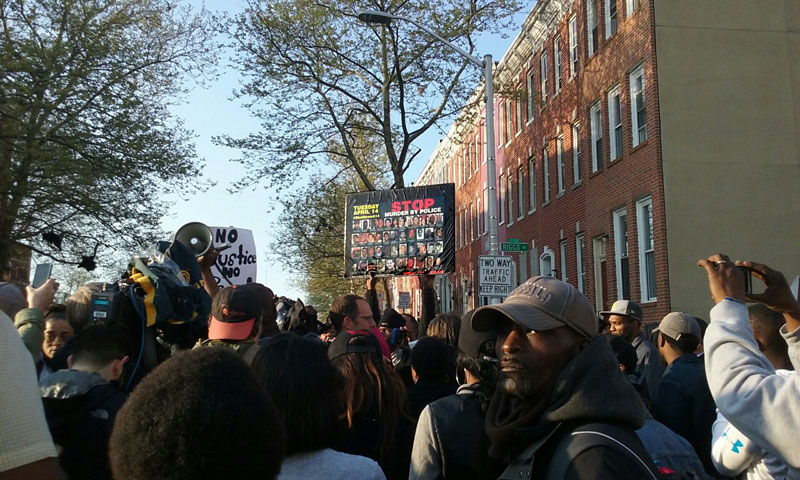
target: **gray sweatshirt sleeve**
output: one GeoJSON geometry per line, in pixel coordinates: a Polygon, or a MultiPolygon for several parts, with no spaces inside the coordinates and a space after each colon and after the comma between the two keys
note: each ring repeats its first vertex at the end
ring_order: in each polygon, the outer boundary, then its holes
{"type": "MultiPolygon", "coordinates": [[[[729,300],[723,300],[711,310],[711,321],[704,339],[706,372],[710,389],[719,410],[734,426],[759,446],[796,468],[800,468],[800,450],[797,446],[797,433],[800,429],[800,376],[783,376],[776,374],[772,366],[759,350],[752,333],[745,305],[729,300]]],[[[793,363],[800,364],[800,330],[783,335],[789,343],[793,363]]]]}

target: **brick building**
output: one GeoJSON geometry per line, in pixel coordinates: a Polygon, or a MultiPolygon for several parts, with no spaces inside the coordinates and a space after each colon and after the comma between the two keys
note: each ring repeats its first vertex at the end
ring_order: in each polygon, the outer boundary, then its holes
{"type": "MultiPolygon", "coordinates": [[[[800,269],[800,253],[795,247],[800,224],[800,68],[800,0],[728,1],[698,2],[686,0],[541,0],[536,4],[506,55],[496,65],[495,123],[499,240],[518,239],[531,247],[527,253],[514,253],[516,282],[545,273],[572,283],[602,310],[619,297],[640,301],[647,321],[657,321],[671,310],[683,310],[706,319],[710,302],[705,278],[695,265],[697,259],[719,251],[781,267],[791,279],[800,269]]],[[[485,118],[470,110],[457,121],[429,159],[416,184],[455,182],[457,273],[439,279],[440,309],[465,311],[486,301],[475,295],[478,256],[487,251],[485,118]]]]}

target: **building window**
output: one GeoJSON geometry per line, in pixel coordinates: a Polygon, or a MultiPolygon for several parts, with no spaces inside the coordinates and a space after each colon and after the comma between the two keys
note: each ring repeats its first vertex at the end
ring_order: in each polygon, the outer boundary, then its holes
{"type": "Polygon", "coordinates": [[[476,132],[474,143],[474,147],[475,163],[474,167],[476,172],[478,171],[479,165],[481,161],[481,147],[480,134],[476,132]]]}
{"type": "Polygon", "coordinates": [[[473,205],[474,204],[470,203],[469,208],[469,226],[470,236],[469,234],[470,241],[474,241],[475,236],[474,235],[474,210],[473,205]]]}
{"type": "MultiPolygon", "coordinates": [[[[482,158],[482,163],[486,163],[489,154],[488,149],[488,144],[486,140],[486,135],[484,135],[482,143],[481,141],[483,151],[482,158]]],[[[481,128],[483,132],[486,132],[486,121],[485,112],[483,112],[481,120],[481,128]]]]}
{"type": "Polygon", "coordinates": [[[657,300],[656,289],[655,260],[654,251],[654,236],[652,206],[652,198],[649,196],[636,202],[637,214],[637,230],[639,253],[639,271],[641,294],[641,300],[644,302],[657,300]]]}
{"type": "Polygon", "coordinates": [[[535,104],[534,81],[534,73],[532,68],[528,71],[527,80],[527,121],[529,122],[533,121],[534,117],[535,104]]]}
{"type": "Polygon", "coordinates": [[[498,209],[499,211],[499,224],[503,224],[505,221],[505,205],[506,191],[505,176],[501,173],[499,177],[500,193],[500,205],[498,209]]]}
{"type": "Polygon", "coordinates": [[[578,123],[572,125],[572,136],[571,140],[572,144],[573,173],[573,181],[575,185],[581,182],[580,150],[580,128],[578,123]]]}
{"type": "Polygon", "coordinates": [[[574,14],[570,19],[569,24],[569,44],[570,76],[571,78],[576,76],[578,64],[577,18],[574,14]]]}
{"type": "Polygon", "coordinates": [[[554,263],[554,256],[552,250],[545,246],[542,253],[539,258],[539,269],[540,275],[545,276],[554,276],[554,271],[553,267],[554,263]]]}
{"type": "Polygon", "coordinates": [[[564,283],[568,281],[567,268],[567,241],[563,239],[560,243],[560,259],[561,275],[561,279],[564,283]]]}
{"type": "Polygon", "coordinates": [[[635,147],[647,139],[647,124],[645,98],[645,80],[643,64],[633,71],[630,75],[631,104],[632,116],[632,127],[633,147],[635,147]]]}
{"type": "Polygon", "coordinates": [[[564,173],[565,168],[563,156],[563,137],[557,137],[557,179],[558,193],[563,195],[564,191],[564,173]]]}
{"type": "MultiPolygon", "coordinates": [[[[523,103],[520,99],[515,102],[516,108],[516,132],[518,133],[522,131],[524,121],[523,116],[523,103]]],[[[518,87],[518,91],[521,91],[521,87],[522,86],[518,87]]]]}
{"type": "Polygon", "coordinates": [[[522,167],[520,166],[517,171],[518,197],[518,218],[521,219],[524,215],[524,172],[522,167]]]}
{"type": "Polygon", "coordinates": [[[554,94],[558,94],[561,89],[561,53],[560,36],[556,36],[554,40],[554,94]]]}
{"type": "Polygon", "coordinates": [[[618,15],[617,4],[617,0],[605,0],[605,19],[606,35],[606,39],[610,38],[617,30],[617,21],[618,15]]]}
{"type": "Polygon", "coordinates": [[[458,248],[461,248],[463,244],[463,212],[459,211],[458,218],[459,221],[458,236],[457,242],[458,248]]]}
{"type": "Polygon", "coordinates": [[[528,161],[529,192],[529,202],[530,208],[529,212],[532,212],[536,210],[536,179],[535,162],[532,156],[528,161]]]}
{"type": "Polygon", "coordinates": [[[641,0],[627,0],[626,4],[627,10],[626,8],[626,13],[627,17],[628,17],[632,16],[633,12],[639,8],[641,3],[641,0]]]}
{"type": "Polygon", "coordinates": [[[546,147],[543,151],[543,175],[544,183],[543,181],[544,196],[544,200],[543,204],[549,203],[550,199],[550,188],[549,165],[549,157],[548,152],[546,147]]]}
{"type": "Polygon", "coordinates": [[[614,241],[617,289],[617,298],[622,299],[630,299],[629,272],[629,259],[628,250],[626,210],[623,208],[613,212],[614,241]]]}
{"type": "Polygon", "coordinates": [[[488,230],[489,220],[489,200],[488,189],[484,188],[483,194],[484,202],[483,201],[484,207],[484,217],[483,228],[484,226],[483,234],[486,234],[488,230]]]}
{"type": "Polygon", "coordinates": [[[599,35],[599,31],[597,17],[597,7],[596,2],[599,0],[587,0],[587,21],[588,43],[588,56],[590,57],[598,50],[599,35]]]}
{"type": "Polygon", "coordinates": [[[475,200],[476,206],[476,232],[478,237],[480,237],[482,233],[482,220],[481,199],[479,195],[475,200]]]}
{"type": "Polygon", "coordinates": [[[508,184],[508,222],[510,226],[513,222],[514,214],[514,200],[513,177],[512,172],[509,170],[507,178],[508,184]]]}
{"type": "Polygon", "coordinates": [[[540,73],[541,99],[542,107],[546,106],[547,100],[547,53],[543,52],[540,59],[540,73]]]}
{"type": "Polygon", "coordinates": [[[602,111],[601,104],[598,100],[590,109],[590,125],[592,145],[591,144],[592,166],[592,171],[595,172],[601,168],[602,164],[602,111]]]}
{"type": "Polygon", "coordinates": [[[497,149],[504,145],[504,133],[505,129],[504,118],[504,101],[501,99],[499,102],[497,110],[498,121],[497,122],[497,136],[498,140],[497,149]]]}
{"type": "Polygon", "coordinates": [[[610,135],[610,162],[622,156],[622,128],[620,96],[620,90],[618,85],[608,93],[609,137],[610,135]]]}
{"type": "Polygon", "coordinates": [[[576,236],[576,256],[577,278],[577,290],[585,294],[586,286],[585,280],[586,274],[584,263],[584,234],[580,234],[576,236]]]}
{"type": "Polygon", "coordinates": [[[511,99],[506,99],[505,104],[505,110],[506,120],[505,124],[506,130],[506,142],[508,143],[512,140],[513,132],[513,127],[512,110],[511,99]]]}

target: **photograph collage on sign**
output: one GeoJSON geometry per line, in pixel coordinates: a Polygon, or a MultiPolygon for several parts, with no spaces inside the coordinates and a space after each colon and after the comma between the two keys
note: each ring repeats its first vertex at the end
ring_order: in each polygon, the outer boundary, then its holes
{"type": "Polygon", "coordinates": [[[373,269],[379,273],[391,274],[409,272],[423,273],[441,269],[443,246],[443,214],[422,214],[385,218],[353,220],[350,241],[351,274],[358,275],[373,269]]]}

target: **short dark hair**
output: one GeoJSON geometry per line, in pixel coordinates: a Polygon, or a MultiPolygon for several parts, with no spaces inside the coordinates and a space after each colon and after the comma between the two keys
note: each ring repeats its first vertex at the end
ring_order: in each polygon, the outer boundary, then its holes
{"type": "Polygon", "coordinates": [[[755,337],[762,343],[764,350],[776,353],[785,354],[788,352],[788,345],[784,339],[780,334],[780,329],[785,322],[783,315],[770,309],[761,303],[748,306],[749,321],[755,337]]]}
{"type": "Polygon", "coordinates": [[[636,367],[638,360],[635,348],[627,338],[607,333],[609,334],[605,334],[607,340],[618,361],[625,369],[625,373],[629,375],[635,374],[636,367]]]}
{"type": "Polygon", "coordinates": [[[85,362],[99,367],[107,365],[113,361],[124,357],[130,354],[130,348],[128,338],[123,328],[117,325],[96,324],[85,327],[75,339],[72,352],[73,362],[85,362]]]}
{"type": "Polygon", "coordinates": [[[281,333],[268,341],[259,351],[253,361],[252,366],[259,381],[271,397],[277,409],[284,429],[286,441],[286,455],[334,447],[338,438],[338,414],[340,410],[338,402],[339,374],[329,361],[322,343],[290,333],[281,333]]]}
{"type": "Polygon", "coordinates": [[[697,347],[700,343],[700,339],[690,334],[684,333],[678,341],[661,332],[660,336],[671,346],[683,354],[694,353],[697,347]]]}
{"type": "Polygon", "coordinates": [[[328,318],[330,322],[334,327],[337,333],[342,330],[344,318],[347,317],[355,318],[358,314],[358,300],[364,300],[363,297],[353,294],[347,294],[338,297],[333,301],[329,309],[329,314],[328,318]]]}
{"type": "Polygon", "coordinates": [[[120,480],[149,478],[184,479],[210,479],[225,478],[234,474],[239,478],[275,478],[280,470],[284,447],[283,433],[277,412],[264,388],[260,385],[250,367],[227,348],[210,347],[179,353],[162,364],[142,380],[116,417],[109,445],[109,455],[114,478],[120,480]]]}
{"type": "Polygon", "coordinates": [[[447,345],[441,339],[434,337],[425,337],[417,341],[411,352],[410,358],[412,366],[420,378],[443,378],[447,376],[450,362],[450,351],[447,345]]]}

